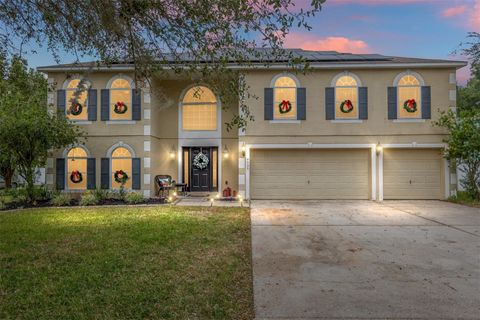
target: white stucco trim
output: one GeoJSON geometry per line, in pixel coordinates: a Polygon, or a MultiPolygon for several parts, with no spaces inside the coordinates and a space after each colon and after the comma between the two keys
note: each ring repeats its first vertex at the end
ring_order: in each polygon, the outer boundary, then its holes
{"type": "Polygon", "coordinates": [[[422,123],[426,122],[426,119],[412,118],[410,119],[394,119],[393,122],[396,123],[422,123]]]}
{"type": "Polygon", "coordinates": [[[118,79],[124,79],[128,81],[130,85],[131,89],[135,89],[135,83],[132,78],[124,74],[119,73],[110,78],[106,86],[107,89],[111,89],[111,88],[113,81],[117,80],[118,79]]]}
{"type": "Polygon", "coordinates": [[[136,123],[136,121],[134,120],[109,120],[104,122],[108,125],[135,125],[136,123]]]}
{"type": "Polygon", "coordinates": [[[67,158],[68,152],[73,148],[79,148],[83,149],[86,153],[87,154],[87,158],[90,158],[91,156],[91,154],[89,150],[85,145],[76,144],[66,147],[63,151],[63,158],[67,158]]]}
{"type": "Polygon", "coordinates": [[[444,185],[445,183],[444,190],[444,194],[446,199],[448,199],[450,195],[450,164],[448,160],[447,159],[443,159],[444,169],[444,185]]]}
{"type": "Polygon", "coordinates": [[[282,120],[278,119],[276,120],[269,120],[269,123],[272,124],[301,124],[301,120],[282,120]]]}
{"type": "Polygon", "coordinates": [[[106,155],[107,158],[111,158],[113,151],[119,147],[122,147],[127,149],[131,153],[131,157],[134,158],[136,157],[136,154],[134,150],[131,146],[127,144],[122,141],[119,141],[119,142],[113,145],[107,150],[106,155]]]}
{"type": "MultiPolygon", "coordinates": [[[[246,157],[245,188],[245,198],[250,200],[250,186],[251,176],[250,164],[251,150],[254,149],[358,149],[372,149],[371,153],[375,152],[376,144],[321,144],[307,143],[305,144],[246,144],[246,157]]],[[[370,197],[373,201],[375,198],[374,193],[376,193],[376,184],[372,180],[371,197],[370,197]]],[[[372,178],[376,180],[376,173],[372,169],[372,178]]],[[[376,158],[373,158],[369,161],[374,162],[376,158]]],[[[371,164],[373,169],[374,164],[371,164]]]]}
{"type": "Polygon", "coordinates": [[[92,121],[84,120],[70,120],[71,123],[77,125],[88,125],[92,124],[92,121]]]}
{"type": "Polygon", "coordinates": [[[405,70],[407,71],[402,72],[395,77],[393,82],[393,86],[398,86],[400,79],[407,75],[411,75],[415,77],[416,77],[420,84],[420,86],[425,86],[425,82],[422,76],[418,73],[414,71],[409,70],[405,70]]]}
{"type": "Polygon", "coordinates": [[[344,71],[335,75],[331,82],[331,87],[336,87],[336,83],[340,77],[341,78],[343,76],[349,76],[355,79],[357,83],[357,87],[361,87],[363,86],[361,81],[359,77],[354,73],[348,71],[344,71]]]}
{"type": "Polygon", "coordinates": [[[82,81],[83,79],[86,83],[89,90],[90,89],[92,85],[92,82],[87,78],[85,78],[79,74],[76,74],[71,77],[67,78],[63,83],[62,85],[62,89],[66,90],[68,86],[69,83],[74,80],[78,80],[82,81]]]}
{"type": "Polygon", "coordinates": [[[300,82],[297,77],[293,74],[289,72],[285,71],[274,76],[271,81],[270,83],[270,87],[273,88],[275,87],[275,83],[278,78],[283,77],[289,77],[293,79],[295,83],[297,88],[300,87],[300,82]]]}
{"type": "MultiPolygon", "coordinates": [[[[382,144],[383,148],[379,155],[379,201],[383,201],[384,186],[383,181],[383,174],[384,176],[383,167],[383,149],[392,148],[399,148],[412,149],[416,148],[425,149],[438,149],[446,147],[446,144],[442,143],[423,143],[425,144],[413,142],[412,143],[400,144],[382,144]]],[[[445,181],[445,195],[449,194],[449,179],[446,175],[444,179],[445,181]]],[[[445,169],[448,170],[448,165],[444,165],[445,169]]],[[[447,171],[444,172],[447,174],[449,173],[447,171]]]]}
{"type": "Polygon", "coordinates": [[[358,119],[350,119],[352,120],[345,119],[341,119],[343,120],[337,119],[339,120],[330,120],[330,123],[348,124],[357,124],[362,123],[365,121],[358,119]]]}
{"type": "Polygon", "coordinates": [[[457,84],[456,77],[456,73],[450,73],[449,76],[449,83],[452,84],[457,84]]]}
{"type": "Polygon", "coordinates": [[[376,200],[377,186],[377,172],[376,168],[377,164],[377,155],[376,146],[372,145],[371,150],[370,160],[371,164],[371,192],[372,192],[371,196],[371,200],[376,200]]]}

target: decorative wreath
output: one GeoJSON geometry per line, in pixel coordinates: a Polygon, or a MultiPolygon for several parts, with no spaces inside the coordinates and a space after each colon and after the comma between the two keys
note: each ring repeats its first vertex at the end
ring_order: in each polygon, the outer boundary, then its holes
{"type": "Polygon", "coordinates": [[[83,181],[83,177],[82,173],[77,170],[73,170],[71,173],[70,177],[70,181],[75,184],[81,183],[83,181]]]}
{"type": "Polygon", "coordinates": [[[292,109],[292,104],[287,100],[283,100],[279,105],[279,110],[280,114],[284,114],[290,112],[292,109]]]}
{"type": "Polygon", "coordinates": [[[348,99],[344,101],[343,101],[340,106],[340,109],[342,113],[348,113],[352,112],[354,108],[353,104],[350,99],[349,101],[348,99]]]}
{"type": "Polygon", "coordinates": [[[208,167],[209,161],[208,157],[204,154],[200,152],[194,157],[193,162],[194,167],[201,170],[202,170],[208,167]]]}
{"type": "Polygon", "coordinates": [[[417,101],[416,103],[415,99],[409,99],[404,102],[403,107],[407,112],[412,113],[417,111],[417,101]]]}
{"type": "Polygon", "coordinates": [[[79,102],[73,101],[69,109],[70,114],[74,115],[75,116],[80,115],[82,113],[83,107],[79,102]]]}
{"type": "Polygon", "coordinates": [[[122,170],[117,170],[114,174],[114,178],[115,182],[123,184],[125,184],[129,178],[129,176],[122,170]]]}
{"type": "Polygon", "coordinates": [[[125,114],[128,109],[127,105],[123,102],[122,101],[118,101],[114,106],[114,112],[118,114],[125,114]]]}

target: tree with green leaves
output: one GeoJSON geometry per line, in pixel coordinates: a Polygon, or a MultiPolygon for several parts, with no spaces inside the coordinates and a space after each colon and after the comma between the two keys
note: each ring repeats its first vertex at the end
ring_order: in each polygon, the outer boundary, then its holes
{"type": "Polygon", "coordinates": [[[27,67],[26,61],[15,56],[5,68],[3,86],[0,95],[0,150],[5,153],[2,157],[8,158],[9,163],[13,163],[19,174],[26,182],[27,193],[30,201],[34,201],[34,191],[35,169],[45,165],[48,151],[54,149],[62,148],[75,143],[81,138],[82,134],[77,127],[72,125],[63,115],[50,115],[47,111],[47,82],[43,75],[27,67]]]}
{"type": "MultiPolygon", "coordinates": [[[[119,63],[130,63],[134,65],[137,87],[157,75],[182,74],[191,79],[208,83],[222,99],[222,106],[238,105],[238,96],[248,96],[248,89],[241,80],[241,73],[236,69],[229,68],[231,63],[246,67],[259,60],[266,64],[280,58],[292,67],[304,69],[309,66],[294,55],[280,50],[286,36],[293,28],[311,30],[307,20],[319,12],[325,0],[296,1],[292,0],[201,0],[197,1],[173,0],[146,1],[142,0],[101,0],[89,1],[53,0],[9,0],[0,2],[0,42],[3,48],[16,48],[15,43],[25,44],[32,40],[41,45],[45,43],[56,58],[63,51],[75,54],[79,59],[86,55],[108,65],[119,63]],[[270,50],[255,50],[258,48],[267,48],[270,50]]],[[[253,120],[248,107],[241,98],[240,107],[242,112],[231,121],[230,126],[244,127],[248,120],[253,120]]],[[[155,93],[162,99],[162,89],[157,87],[155,93]]]]}
{"type": "Polygon", "coordinates": [[[465,178],[460,182],[471,198],[480,200],[480,112],[480,108],[468,110],[460,110],[458,114],[451,111],[444,113],[436,123],[436,125],[446,128],[449,133],[449,137],[444,141],[449,144],[445,149],[444,154],[445,158],[449,160],[461,170],[465,173],[465,178]]]}

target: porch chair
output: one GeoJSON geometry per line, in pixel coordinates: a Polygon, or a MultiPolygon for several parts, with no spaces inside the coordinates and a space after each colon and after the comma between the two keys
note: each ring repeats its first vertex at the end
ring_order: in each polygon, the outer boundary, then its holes
{"type": "Polygon", "coordinates": [[[171,176],[169,175],[157,175],[154,180],[157,187],[157,191],[156,196],[160,197],[162,199],[167,199],[169,195],[169,191],[175,188],[174,183],[171,176]]]}

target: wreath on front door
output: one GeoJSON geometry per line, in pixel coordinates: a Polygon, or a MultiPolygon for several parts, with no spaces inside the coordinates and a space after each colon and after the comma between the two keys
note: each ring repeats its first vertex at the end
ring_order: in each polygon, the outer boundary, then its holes
{"type": "Polygon", "coordinates": [[[209,160],[207,156],[201,152],[194,157],[193,162],[193,166],[197,169],[201,170],[206,169],[209,163],[209,160]]]}
{"type": "Polygon", "coordinates": [[[75,184],[79,183],[83,181],[83,177],[82,173],[77,170],[73,170],[71,173],[70,177],[70,181],[75,184]]]}

